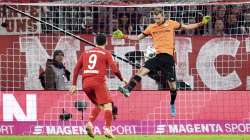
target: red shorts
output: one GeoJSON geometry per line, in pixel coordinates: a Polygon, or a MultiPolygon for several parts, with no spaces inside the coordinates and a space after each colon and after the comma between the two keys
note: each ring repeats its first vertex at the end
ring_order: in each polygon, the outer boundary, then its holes
{"type": "Polygon", "coordinates": [[[107,88],[106,84],[105,79],[96,78],[88,77],[89,78],[84,78],[83,83],[83,90],[86,94],[93,104],[99,105],[109,103],[113,102],[107,88]]]}

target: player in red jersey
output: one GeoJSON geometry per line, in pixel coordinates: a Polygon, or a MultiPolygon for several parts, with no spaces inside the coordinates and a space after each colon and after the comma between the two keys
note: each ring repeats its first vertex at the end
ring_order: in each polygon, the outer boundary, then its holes
{"type": "Polygon", "coordinates": [[[102,109],[104,111],[105,127],[104,133],[106,137],[110,138],[114,137],[110,128],[112,121],[112,100],[107,88],[105,80],[106,70],[110,67],[115,75],[122,81],[126,83],[126,80],[123,79],[119,70],[117,67],[116,63],[113,58],[111,52],[105,50],[106,38],[104,34],[98,34],[96,37],[96,47],[86,51],[82,53],[74,69],[72,85],[70,90],[72,94],[76,92],[76,85],[78,74],[81,73],[83,78],[82,82],[83,86],[83,90],[86,94],[93,104],[95,104],[95,108],[91,112],[90,117],[89,115],[89,120],[86,125],[86,131],[90,137],[94,137],[93,130],[93,123],[102,109]]]}

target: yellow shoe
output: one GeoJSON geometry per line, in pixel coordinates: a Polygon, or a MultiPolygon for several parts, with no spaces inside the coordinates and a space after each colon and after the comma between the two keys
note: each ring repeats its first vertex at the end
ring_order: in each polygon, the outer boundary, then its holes
{"type": "Polygon", "coordinates": [[[91,122],[87,122],[86,126],[85,126],[88,136],[91,136],[89,137],[94,138],[93,128],[94,128],[92,123],[91,122]]]}

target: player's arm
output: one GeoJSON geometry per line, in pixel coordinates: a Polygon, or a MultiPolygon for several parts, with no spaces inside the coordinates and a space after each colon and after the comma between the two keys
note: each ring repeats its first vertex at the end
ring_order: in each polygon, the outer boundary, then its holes
{"type": "Polygon", "coordinates": [[[192,24],[185,25],[187,24],[181,24],[181,29],[188,30],[190,30],[198,28],[207,24],[208,24],[208,23],[211,19],[211,17],[209,16],[204,16],[201,22],[192,24]]]}
{"type": "Polygon", "coordinates": [[[127,39],[131,40],[138,41],[146,37],[143,33],[140,34],[136,36],[133,36],[129,35],[128,34],[127,39]]]}
{"type": "Polygon", "coordinates": [[[183,24],[181,26],[181,30],[190,30],[198,28],[204,25],[202,22],[198,22],[200,23],[188,24],[189,25],[183,24]]]}
{"type": "Polygon", "coordinates": [[[146,35],[142,33],[136,36],[132,35],[127,35],[125,34],[120,30],[119,29],[117,30],[114,32],[113,32],[112,36],[113,38],[122,39],[126,39],[131,40],[138,41],[146,37],[146,35]]]}
{"type": "Polygon", "coordinates": [[[77,80],[79,73],[82,68],[83,60],[83,56],[82,54],[76,65],[74,69],[73,76],[72,85],[70,89],[70,91],[72,94],[76,92],[76,88],[77,80]]]}

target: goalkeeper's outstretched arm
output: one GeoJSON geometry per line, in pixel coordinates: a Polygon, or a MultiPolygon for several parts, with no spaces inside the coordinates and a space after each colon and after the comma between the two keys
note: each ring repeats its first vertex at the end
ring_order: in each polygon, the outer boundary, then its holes
{"type": "Polygon", "coordinates": [[[141,34],[140,34],[136,36],[127,35],[127,39],[131,40],[138,41],[146,37],[142,32],[141,34]]]}
{"type": "Polygon", "coordinates": [[[181,30],[190,30],[198,28],[204,25],[202,22],[198,22],[200,23],[188,24],[189,25],[183,24],[181,26],[181,30]]]}
{"type": "Polygon", "coordinates": [[[184,25],[186,24],[181,24],[181,29],[188,30],[190,30],[198,28],[209,23],[207,22],[210,22],[211,18],[210,16],[204,16],[201,22],[192,24],[184,25]]]}
{"type": "Polygon", "coordinates": [[[116,29],[116,31],[112,33],[112,37],[114,38],[121,39],[127,39],[131,40],[138,41],[146,37],[143,33],[140,34],[136,36],[128,35],[124,34],[122,31],[118,29],[117,31],[116,29]]]}

